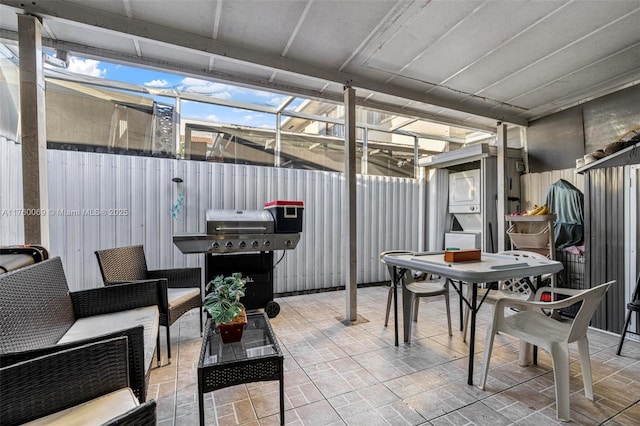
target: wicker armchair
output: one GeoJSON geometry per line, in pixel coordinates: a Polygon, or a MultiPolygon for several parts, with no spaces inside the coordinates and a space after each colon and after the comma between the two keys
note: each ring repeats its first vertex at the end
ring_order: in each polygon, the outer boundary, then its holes
{"type": "MultiPolygon", "coordinates": [[[[160,294],[166,293],[166,280],[150,280],[142,283],[118,285],[71,292],[68,287],[60,257],[50,259],[0,275],[0,368],[64,350],[116,337],[126,336],[128,344],[129,384],[141,402],[145,401],[153,355],[157,349],[160,294]]],[[[4,398],[4,388],[0,388],[0,398],[4,398]]]]}
{"type": "Polygon", "coordinates": [[[129,386],[128,376],[127,337],[118,337],[57,352],[25,361],[6,367],[0,368],[0,387],[2,394],[0,401],[0,417],[3,425],[9,426],[37,420],[36,424],[80,424],[90,420],[95,423],[114,425],[156,425],[156,404],[153,400],[140,404],[129,386]]]}
{"type": "MultiPolygon", "coordinates": [[[[189,268],[158,270],[148,270],[143,247],[142,245],[136,245],[95,251],[103,279],[106,286],[119,283],[152,279],[167,279],[167,292],[163,297],[160,307],[160,325],[166,326],[167,355],[170,363],[171,357],[170,326],[185,313],[195,308],[199,308],[200,329],[201,335],[203,331],[203,321],[202,314],[203,298],[201,282],[201,268],[189,268]]],[[[158,348],[157,355],[160,363],[160,348],[158,348]]]]}

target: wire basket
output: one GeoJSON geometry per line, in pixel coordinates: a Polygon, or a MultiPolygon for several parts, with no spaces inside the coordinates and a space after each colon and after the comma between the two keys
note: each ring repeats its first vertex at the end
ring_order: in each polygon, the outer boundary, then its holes
{"type": "Polygon", "coordinates": [[[512,245],[519,249],[528,248],[547,248],[549,241],[549,225],[545,222],[515,222],[507,231],[507,233],[511,239],[512,245]]]}

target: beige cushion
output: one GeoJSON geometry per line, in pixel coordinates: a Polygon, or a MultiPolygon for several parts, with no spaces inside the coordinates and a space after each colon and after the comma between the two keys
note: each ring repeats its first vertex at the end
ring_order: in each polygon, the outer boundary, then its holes
{"type": "Polygon", "coordinates": [[[75,426],[100,425],[134,408],[138,405],[138,401],[131,389],[125,388],[67,409],[33,421],[25,424],[29,425],[70,426],[75,426]]]}
{"type": "Polygon", "coordinates": [[[156,305],[107,314],[99,315],[78,319],[67,332],[59,341],[58,344],[67,343],[94,337],[141,325],[144,325],[144,351],[145,371],[150,368],[155,350],[159,324],[159,313],[156,305]]]}
{"type": "Polygon", "coordinates": [[[187,301],[192,299],[195,297],[200,297],[200,290],[197,288],[168,288],[169,310],[176,306],[179,306],[187,301]]]}

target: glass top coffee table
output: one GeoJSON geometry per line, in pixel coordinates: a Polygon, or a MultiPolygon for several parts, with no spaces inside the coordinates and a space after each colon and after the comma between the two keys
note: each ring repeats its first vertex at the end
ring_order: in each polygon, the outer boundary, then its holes
{"type": "Polygon", "coordinates": [[[208,319],[206,325],[198,366],[198,391],[200,424],[204,426],[204,394],[225,387],[246,383],[261,381],[278,380],[280,387],[280,422],[284,424],[283,356],[266,313],[247,313],[247,324],[240,342],[227,344],[223,343],[213,321],[208,319]]]}

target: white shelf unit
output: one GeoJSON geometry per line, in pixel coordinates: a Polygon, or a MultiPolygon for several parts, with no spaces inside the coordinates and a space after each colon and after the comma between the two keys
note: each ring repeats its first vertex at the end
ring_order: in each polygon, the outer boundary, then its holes
{"type": "MultiPolygon", "coordinates": [[[[505,215],[505,219],[509,224],[509,229],[514,224],[518,223],[541,224],[546,222],[548,229],[548,243],[543,247],[539,247],[541,244],[540,237],[537,232],[532,234],[522,233],[523,236],[527,236],[534,246],[535,247],[527,247],[521,242],[520,246],[514,243],[512,236],[510,235],[512,245],[514,249],[539,253],[546,256],[551,260],[555,260],[556,257],[555,252],[554,223],[557,217],[555,214],[549,214],[545,215],[533,215],[529,216],[519,215],[505,215]]],[[[556,273],[552,277],[552,286],[556,286],[556,273]]]]}

